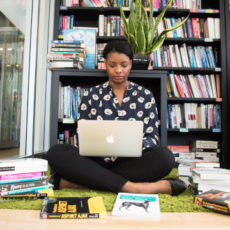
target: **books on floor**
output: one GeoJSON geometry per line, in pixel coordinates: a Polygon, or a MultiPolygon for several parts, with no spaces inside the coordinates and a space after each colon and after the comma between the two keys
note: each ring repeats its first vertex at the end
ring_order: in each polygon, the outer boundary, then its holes
{"type": "Polygon", "coordinates": [[[198,205],[202,206],[208,209],[221,213],[225,214],[230,215],[230,192],[227,192],[219,190],[212,189],[194,197],[194,203],[198,205]]]}
{"type": "Polygon", "coordinates": [[[22,197],[29,198],[35,198],[44,197],[48,195],[53,195],[52,191],[53,185],[48,183],[48,176],[46,175],[48,168],[48,164],[47,160],[36,158],[23,158],[25,159],[7,160],[0,160],[0,197],[3,198],[24,198],[22,197]]]}
{"type": "Polygon", "coordinates": [[[116,216],[120,216],[136,218],[144,218],[159,219],[161,215],[159,201],[158,195],[156,194],[144,194],[124,193],[118,193],[116,200],[113,207],[112,214],[112,215],[116,216]]]}
{"type": "Polygon", "coordinates": [[[102,197],[49,197],[51,198],[45,197],[43,203],[42,208],[40,214],[40,218],[43,219],[77,219],[106,218],[107,214],[102,197]]]}
{"type": "Polygon", "coordinates": [[[190,187],[194,192],[195,194],[199,194],[207,191],[211,189],[221,190],[226,192],[230,192],[230,170],[222,168],[195,168],[193,169],[192,170],[192,175],[190,179],[190,187]]]}

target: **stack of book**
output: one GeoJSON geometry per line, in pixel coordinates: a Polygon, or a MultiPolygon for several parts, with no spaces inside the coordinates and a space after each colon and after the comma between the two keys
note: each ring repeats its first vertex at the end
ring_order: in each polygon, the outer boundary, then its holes
{"type": "Polygon", "coordinates": [[[221,190],[222,191],[226,192],[230,192],[230,170],[221,168],[193,168],[191,172],[192,174],[190,178],[190,187],[195,194],[199,194],[207,191],[211,189],[221,190]]]}
{"type": "Polygon", "coordinates": [[[188,186],[190,184],[192,179],[191,180],[192,174],[192,170],[198,168],[212,168],[216,167],[219,168],[220,166],[220,164],[216,162],[213,162],[196,159],[185,159],[181,158],[179,159],[178,160],[179,165],[178,168],[178,174],[179,178],[185,182],[188,186]]]}
{"type": "Polygon", "coordinates": [[[48,183],[48,175],[47,177],[48,164],[47,160],[35,158],[25,158],[27,159],[5,160],[0,161],[0,198],[6,199],[9,198],[40,198],[53,195],[53,185],[48,183]]]}
{"type": "Polygon", "coordinates": [[[48,60],[47,67],[50,68],[72,68],[83,69],[84,67],[84,60],[86,56],[87,52],[85,44],[83,40],[52,40],[50,50],[47,56],[47,62],[48,60]]]}
{"type": "Polygon", "coordinates": [[[178,162],[179,159],[195,159],[195,153],[190,151],[189,145],[168,145],[168,149],[171,150],[174,156],[176,162],[178,162]]]}
{"type": "Polygon", "coordinates": [[[218,141],[204,140],[198,140],[191,142],[190,146],[190,150],[194,152],[195,152],[195,158],[204,160],[209,161],[215,162],[219,162],[219,158],[218,155],[220,151],[220,150],[218,147],[218,141]]]}

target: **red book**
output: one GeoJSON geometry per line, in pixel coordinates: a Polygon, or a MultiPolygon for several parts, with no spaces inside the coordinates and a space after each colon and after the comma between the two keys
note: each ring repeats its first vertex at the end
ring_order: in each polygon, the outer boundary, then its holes
{"type": "Polygon", "coordinates": [[[181,98],[184,98],[185,96],[182,88],[181,83],[179,79],[177,74],[174,74],[174,76],[176,84],[178,91],[179,94],[181,98]]]}
{"type": "Polygon", "coordinates": [[[188,154],[189,150],[189,145],[168,145],[168,149],[169,149],[173,152],[187,152],[188,154]]]}
{"type": "Polygon", "coordinates": [[[198,18],[192,18],[192,23],[193,33],[193,37],[199,38],[200,37],[199,34],[198,22],[198,18]]]}

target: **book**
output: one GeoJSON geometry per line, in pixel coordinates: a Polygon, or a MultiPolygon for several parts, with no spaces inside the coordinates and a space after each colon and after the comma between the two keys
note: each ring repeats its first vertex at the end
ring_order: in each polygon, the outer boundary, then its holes
{"type": "Polygon", "coordinates": [[[2,193],[23,189],[35,187],[44,186],[48,184],[48,178],[47,176],[43,176],[45,177],[41,177],[39,180],[29,181],[13,183],[1,184],[0,187],[0,196],[1,194],[2,193]]]}
{"type": "Polygon", "coordinates": [[[43,174],[43,172],[31,172],[29,173],[24,173],[12,174],[0,175],[0,184],[5,182],[10,183],[8,182],[12,182],[23,179],[37,178],[42,176],[43,174]]]}
{"type": "Polygon", "coordinates": [[[44,189],[54,188],[53,187],[53,185],[48,183],[47,185],[40,186],[36,187],[32,187],[28,188],[19,189],[11,191],[4,191],[0,193],[0,196],[10,195],[19,194],[25,193],[29,192],[29,193],[44,189]]]}
{"type": "Polygon", "coordinates": [[[173,152],[187,152],[188,154],[189,150],[189,145],[168,145],[168,149],[169,149],[173,152]]]}
{"type": "Polygon", "coordinates": [[[96,61],[96,42],[97,28],[91,27],[76,27],[73,29],[65,29],[64,32],[64,40],[83,40],[86,46],[87,52],[86,56],[84,60],[84,68],[87,69],[95,69],[96,61]]]}
{"type": "Polygon", "coordinates": [[[20,173],[39,172],[46,172],[48,169],[48,164],[47,160],[43,159],[35,158],[23,158],[25,159],[7,160],[1,160],[0,163],[0,175],[4,175],[12,173],[13,174],[20,173]]]}
{"type": "Polygon", "coordinates": [[[191,142],[191,147],[192,149],[201,148],[213,149],[217,149],[218,147],[218,141],[204,140],[196,140],[191,142]]]}
{"type": "Polygon", "coordinates": [[[212,189],[205,192],[194,197],[194,203],[198,205],[202,206],[208,209],[210,209],[217,212],[225,214],[230,215],[230,192],[221,191],[219,190],[212,189]]]}
{"type": "Polygon", "coordinates": [[[53,197],[54,195],[54,193],[53,188],[50,188],[46,189],[42,189],[34,191],[29,192],[25,192],[16,194],[6,195],[0,196],[3,200],[16,199],[34,199],[48,197],[53,197]]]}
{"type": "Polygon", "coordinates": [[[220,167],[220,164],[218,162],[214,162],[208,161],[197,159],[178,159],[178,163],[185,165],[192,166],[190,167],[194,167],[198,168],[196,167],[202,168],[211,167],[211,168],[215,167],[219,168],[217,167],[220,167]]]}
{"type": "Polygon", "coordinates": [[[161,214],[160,210],[159,199],[157,194],[144,194],[124,193],[118,193],[117,197],[112,210],[112,215],[115,216],[133,217],[136,218],[146,218],[159,219],[161,214]]]}
{"type": "Polygon", "coordinates": [[[196,168],[192,169],[192,175],[194,178],[198,177],[199,179],[212,180],[230,180],[230,170],[222,168],[196,168]]]}
{"type": "Polygon", "coordinates": [[[42,208],[40,214],[40,218],[43,219],[78,219],[101,218],[106,218],[107,214],[102,197],[45,197],[43,203],[42,208]]]}

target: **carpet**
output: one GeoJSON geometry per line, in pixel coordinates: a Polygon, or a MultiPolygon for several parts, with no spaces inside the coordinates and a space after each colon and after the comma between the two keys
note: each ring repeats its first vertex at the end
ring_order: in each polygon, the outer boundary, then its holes
{"type": "MultiPolygon", "coordinates": [[[[188,188],[186,191],[178,196],[172,196],[164,194],[159,194],[160,206],[161,212],[209,212],[209,210],[194,204],[193,201],[193,194],[188,188]]],[[[103,198],[106,209],[108,212],[112,210],[116,197],[115,193],[99,191],[95,190],[83,189],[63,189],[59,190],[55,190],[54,195],[58,197],[74,197],[74,196],[78,197],[89,196],[89,197],[94,196],[102,196],[103,198]]],[[[43,199],[30,200],[26,199],[20,200],[0,200],[0,209],[12,209],[35,210],[40,210],[42,206],[43,199]]],[[[166,177],[176,177],[177,173],[177,169],[173,169],[171,173],[166,177]]]]}

